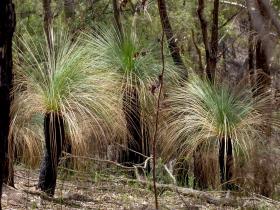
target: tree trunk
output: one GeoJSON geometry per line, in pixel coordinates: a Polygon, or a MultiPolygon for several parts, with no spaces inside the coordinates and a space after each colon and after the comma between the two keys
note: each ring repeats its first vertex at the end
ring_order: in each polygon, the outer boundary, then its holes
{"type": "Polygon", "coordinates": [[[113,8],[114,18],[116,26],[117,29],[121,36],[123,36],[123,29],[121,21],[120,9],[120,5],[118,0],[112,0],[113,8]]]}
{"type": "Polygon", "coordinates": [[[139,97],[138,93],[136,89],[132,87],[127,87],[123,96],[123,112],[124,110],[127,125],[127,129],[129,133],[128,136],[128,140],[127,144],[128,150],[123,154],[122,161],[123,162],[128,165],[143,163],[144,159],[142,155],[135,153],[137,152],[142,154],[144,153],[143,148],[148,147],[144,145],[144,143],[142,133],[141,121],[140,117],[141,114],[139,97]]]}
{"type": "Polygon", "coordinates": [[[188,78],[188,74],[186,66],[185,66],[180,54],[180,49],[177,44],[169,19],[167,12],[167,10],[165,0],[158,0],[158,7],[161,21],[162,27],[167,38],[168,46],[175,65],[182,69],[182,77],[183,79],[187,79],[188,78]]]}
{"type": "Polygon", "coordinates": [[[214,0],[214,5],[212,15],[213,15],[212,30],[210,48],[211,46],[211,52],[209,60],[209,63],[207,63],[207,68],[206,72],[208,72],[208,77],[210,80],[211,81],[213,80],[215,76],[217,63],[218,59],[218,51],[219,25],[219,0],[214,0]]]}
{"type": "Polygon", "coordinates": [[[259,95],[266,92],[266,90],[270,87],[271,83],[269,67],[268,66],[265,53],[262,42],[261,40],[258,40],[256,44],[256,67],[257,71],[256,80],[256,85],[257,89],[256,94],[259,95]]]}
{"type": "Polygon", "coordinates": [[[51,51],[52,48],[51,33],[52,19],[51,2],[51,0],[43,0],[43,5],[44,21],[44,29],[47,39],[48,46],[51,51]]]}
{"type": "Polygon", "coordinates": [[[7,164],[8,150],[8,139],[9,133],[10,115],[9,117],[11,101],[10,95],[10,91],[12,87],[12,81],[13,77],[12,70],[13,63],[12,58],[12,41],[13,35],[15,28],[15,21],[16,23],[14,6],[11,0],[1,0],[0,3],[0,103],[0,164],[0,210],[1,208],[1,201],[3,180],[3,176],[5,168],[5,164],[7,164]]]}
{"type": "Polygon", "coordinates": [[[228,139],[223,138],[220,140],[219,147],[219,160],[220,174],[220,178],[221,182],[223,185],[223,189],[229,190],[233,189],[233,184],[229,182],[232,180],[233,176],[233,152],[232,141],[229,137],[228,139]]]}
{"type": "Polygon", "coordinates": [[[59,160],[61,156],[62,150],[62,144],[64,143],[65,139],[64,122],[62,116],[58,113],[46,113],[44,120],[44,132],[45,138],[46,150],[43,161],[42,160],[40,171],[38,187],[44,192],[51,196],[53,196],[55,192],[56,183],[58,166],[59,160]]]}
{"type": "Polygon", "coordinates": [[[206,75],[209,80],[213,82],[216,70],[218,53],[218,51],[219,21],[219,0],[214,0],[214,2],[212,14],[213,18],[212,27],[211,41],[209,44],[207,21],[206,21],[203,13],[205,8],[205,4],[204,0],[198,0],[198,5],[197,12],[200,23],[205,50],[206,62],[206,75]]]}

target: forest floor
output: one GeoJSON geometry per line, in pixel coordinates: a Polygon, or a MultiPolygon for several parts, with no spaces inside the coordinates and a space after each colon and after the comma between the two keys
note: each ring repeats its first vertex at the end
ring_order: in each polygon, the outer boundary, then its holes
{"type": "MultiPolygon", "coordinates": [[[[109,175],[105,176],[97,175],[91,178],[79,176],[69,178],[62,180],[60,175],[57,186],[54,198],[50,198],[36,189],[36,185],[39,173],[35,170],[28,170],[22,167],[17,166],[15,169],[15,188],[5,186],[3,192],[2,203],[3,209],[80,209],[120,209],[150,210],[154,209],[154,195],[149,184],[145,185],[141,182],[134,181],[123,176],[109,175]]],[[[237,203],[242,200],[242,206],[237,206],[236,203],[218,204],[196,193],[182,193],[178,190],[170,190],[166,188],[159,188],[159,199],[160,209],[249,209],[280,209],[280,202],[269,199],[256,196],[238,198],[237,203]]],[[[211,197],[223,200],[223,196],[229,193],[215,192],[206,192],[211,197]]]]}

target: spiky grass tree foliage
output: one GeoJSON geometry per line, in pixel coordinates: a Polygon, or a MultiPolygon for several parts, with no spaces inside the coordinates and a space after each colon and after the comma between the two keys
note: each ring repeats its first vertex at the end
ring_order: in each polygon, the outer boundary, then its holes
{"type": "MultiPolygon", "coordinates": [[[[267,110],[270,106],[270,97],[264,94],[253,98],[253,94],[249,87],[229,87],[225,84],[214,84],[206,80],[203,80],[193,74],[187,83],[183,86],[171,91],[166,103],[167,108],[163,111],[168,115],[167,121],[165,145],[165,154],[181,153],[181,155],[191,155],[198,147],[202,147],[202,151],[210,151],[215,153],[219,163],[220,171],[220,178],[222,183],[231,181],[233,174],[233,168],[235,160],[242,153],[248,156],[255,141],[261,141],[266,138],[263,130],[265,125],[269,123],[276,126],[279,124],[267,110]]],[[[227,188],[231,185],[226,185],[227,188]]]]}
{"type": "Polygon", "coordinates": [[[151,52],[151,49],[148,45],[146,49],[139,43],[135,34],[126,31],[122,36],[116,29],[108,28],[110,29],[100,28],[91,34],[86,36],[90,51],[89,52],[94,59],[93,64],[101,69],[118,73],[121,77],[120,81],[121,83],[118,89],[121,97],[127,125],[127,129],[129,134],[127,144],[128,149],[122,158],[122,162],[131,163],[139,163],[143,162],[143,156],[138,154],[139,153],[147,155],[149,154],[149,131],[150,127],[148,128],[153,111],[153,97],[149,89],[157,77],[160,71],[160,67],[151,52]]]}
{"type": "Polygon", "coordinates": [[[48,44],[35,43],[31,37],[27,35],[20,38],[22,47],[19,49],[18,61],[16,67],[15,86],[14,91],[15,97],[13,117],[16,118],[21,115],[22,123],[29,123],[35,116],[41,115],[43,124],[46,149],[44,160],[42,161],[38,187],[48,194],[53,195],[55,191],[58,164],[62,153],[62,147],[65,143],[65,137],[66,133],[70,136],[70,140],[72,147],[72,153],[76,152],[80,153],[86,150],[87,146],[83,140],[83,132],[89,129],[95,134],[95,140],[102,136],[113,131],[121,122],[118,118],[119,114],[118,105],[115,100],[114,81],[113,75],[99,71],[93,66],[89,65],[90,57],[86,54],[85,47],[79,41],[79,39],[73,40],[65,31],[51,36],[52,49],[48,49],[48,44]]]}

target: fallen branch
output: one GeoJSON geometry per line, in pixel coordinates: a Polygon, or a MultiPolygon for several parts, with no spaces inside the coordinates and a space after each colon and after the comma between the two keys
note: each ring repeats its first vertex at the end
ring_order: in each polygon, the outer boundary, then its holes
{"type": "MultiPolygon", "coordinates": [[[[235,207],[256,208],[256,203],[254,202],[248,202],[248,200],[257,200],[259,204],[260,205],[264,205],[263,204],[265,200],[267,204],[271,204],[267,206],[275,205],[276,209],[280,208],[279,202],[265,198],[266,199],[256,198],[255,196],[246,198],[245,199],[236,197],[227,198],[226,196],[220,197],[216,197],[214,196],[209,192],[200,191],[189,188],[185,188],[176,186],[172,184],[161,184],[157,183],[156,185],[159,190],[163,191],[165,190],[174,192],[183,196],[189,196],[193,197],[198,198],[210,204],[212,204],[218,206],[226,206],[235,207]]],[[[122,181],[125,183],[136,183],[140,184],[144,186],[152,186],[153,184],[152,182],[142,181],[139,180],[122,178],[118,181],[122,181]]]]}
{"type": "Polygon", "coordinates": [[[52,202],[56,204],[65,205],[77,208],[83,207],[81,205],[76,202],[72,201],[72,199],[60,197],[50,197],[44,193],[43,193],[39,191],[34,191],[23,189],[23,192],[33,195],[38,196],[40,196],[40,198],[45,200],[48,201],[52,202]]]}

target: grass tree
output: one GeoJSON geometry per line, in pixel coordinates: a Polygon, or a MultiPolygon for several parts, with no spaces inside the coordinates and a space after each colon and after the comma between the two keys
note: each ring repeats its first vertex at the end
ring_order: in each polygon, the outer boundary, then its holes
{"type": "Polygon", "coordinates": [[[267,110],[270,106],[269,100],[269,96],[264,94],[255,98],[249,87],[240,86],[233,88],[223,84],[212,83],[207,80],[201,79],[193,74],[184,87],[180,87],[170,93],[170,98],[166,101],[167,107],[165,111],[168,116],[166,132],[167,134],[165,152],[169,154],[181,152],[182,155],[191,155],[199,146],[205,151],[215,152],[220,169],[220,179],[222,183],[226,183],[225,187],[229,189],[232,185],[229,183],[233,177],[233,173],[234,163],[239,154],[245,154],[245,158],[250,154],[250,150],[256,141],[261,141],[266,138],[264,132],[264,125],[269,122],[276,126],[279,124],[274,117],[268,114],[267,110]]]}
{"type": "MultiPolygon", "coordinates": [[[[96,60],[92,61],[101,69],[117,73],[120,77],[120,85],[118,88],[120,97],[122,98],[123,110],[125,115],[128,133],[127,151],[124,154],[121,161],[130,164],[140,163],[143,162],[143,157],[141,154],[149,155],[149,139],[150,127],[148,128],[150,120],[152,116],[154,108],[154,100],[150,90],[149,90],[152,86],[152,93],[157,85],[155,82],[161,69],[159,63],[153,55],[151,46],[144,46],[137,38],[135,33],[126,31],[121,35],[117,29],[111,29],[99,28],[86,38],[89,45],[90,52],[96,60]]],[[[169,70],[169,76],[174,75],[169,70]]]]}
{"type": "MultiPolygon", "coordinates": [[[[22,47],[19,50],[18,61],[16,67],[15,84],[14,91],[15,95],[14,110],[13,114],[14,118],[21,117],[21,122],[27,123],[40,115],[42,120],[36,121],[43,123],[43,130],[45,141],[45,155],[41,165],[39,181],[39,188],[50,195],[54,195],[56,183],[58,166],[62,152],[62,148],[65,143],[66,135],[70,136],[70,140],[72,147],[72,152],[80,148],[85,147],[82,136],[85,129],[92,128],[92,132],[97,134],[96,138],[101,135],[112,131],[116,124],[121,122],[117,118],[120,114],[115,98],[113,74],[105,73],[88,64],[91,58],[86,54],[85,48],[77,37],[76,41],[69,36],[67,32],[60,32],[56,34],[52,33],[51,39],[52,45],[36,43],[28,33],[20,38],[22,47]],[[51,50],[48,46],[52,46],[51,50]]],[[[21,126],[15,123],[19,128],[25,125],[21,126]]]]}

